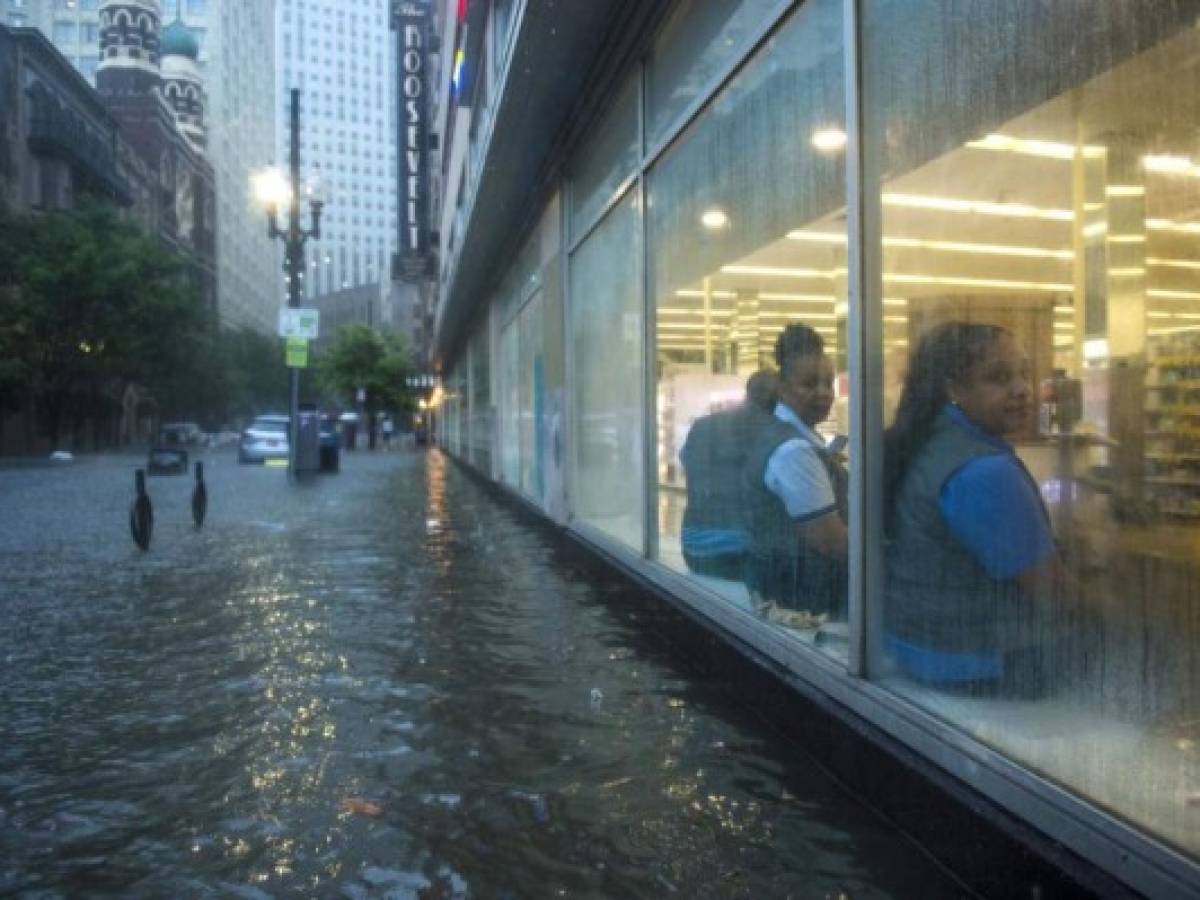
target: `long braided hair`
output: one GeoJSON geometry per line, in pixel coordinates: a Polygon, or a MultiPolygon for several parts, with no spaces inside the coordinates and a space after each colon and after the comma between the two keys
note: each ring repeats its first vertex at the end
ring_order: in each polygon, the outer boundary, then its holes
{"type": "Polygon", "coordinates": [[[884,435],[884,488],[886,519],[890,524],[899,488],[911,463],[931,435],[935,420],[948,401],[947,382],[964,382],[975,364],[985,357],[988,351],[1001,336],[1011,333],[999,326],[961,322],[948,322],[936,326],[923,337],[909,364],[893,424],[884,435]]]}

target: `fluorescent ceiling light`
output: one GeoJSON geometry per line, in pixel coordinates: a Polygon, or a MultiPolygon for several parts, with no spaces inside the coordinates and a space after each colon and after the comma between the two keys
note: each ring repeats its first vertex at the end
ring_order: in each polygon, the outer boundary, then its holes
{"type": "Polygon", "coordinates": [[[1200,234],[1200,222],[1175,222],[1170,220],[1159,218],[1150,218],[1145,220],[1145,224],[1148,229],[1160,231],[1170,231],[1191,234],[1200,234]]]}
{"type": "Polygon", "coordinates": [[[728,216],[723,210],[714,207],[703,212],[701,216],[701,222],[704,227],[713,230],[724,228],[728,223],[728,216]]]}
{"type": "Polygon", "coordinates": [[[1109,354],[1109,347],[1107,338],[1094,338],[1083,341],[1083,355],[1086,360],[1099,360],[1107,358],[1109,354]]]}
{"type": "Polygon", "coordinates": [[[1098,158],[1104,154],[1105,148],[1101,146],[1089,145],[1078,146],[1066,143],[1031,139],[1024,139],[998,134],[990,134],[979,140],[966,142],[965,146],[971,149],[1014,153],[1063,160],[1072,160],[1080,151],[1085,158],[1098,158]]]}
{"type": "Polygon", "coordinates": [[[1113,267],[1108,269],[1108,275],[1116,277],[1130,277],[1141,276],[1145,274],[1145,269],[1141,267],[1113,267]]]}
{"type": "MultiPolygon", "coordinates": [[[[903,237],[894,237],[884,236],[883,241],[884,247],[892,247],[935,250],[939,251],[1042,258],[1052,258],[1066,260],[1073,260],[1073,251],[1013,245],[934,240],[903,237]]],[[[806,242],[844,245],[848,239],[844,234],[825,232],[813,232],[797,230],[787,234],[789,239],[806,242]]]]}
{"type": "Polygon", "coordinates": [[[822,303],[824,304],[836,302],[837,298],[831,295],[827,295],[796,293],[781,293],[763,292],[758,295],[760,300],[783,301],[805,303],[822,303]]]}
{"type": "Polygon", "coordinates": [[[1073,285],[1060,283],[1036,282],[962,277],[936,276],[892,273],[884,273],[883,280],[899,283],[940,285],[991,288],[1046,291],[1060,293],[1066,293],[1073,290],[1073,285]]]}
{"type": "Polygon", "coordinates": [[[829,153],[840,151],[844,148],[847,142],[847,136],[844,130],[835,127],[820,129],[814,132],[811,139],[812,146],[819,151],[829,153]]]}
{"type": "Polygon", "coordinates": [[[837,315],[832,313],[807,313],[799,314],[795,312],[762,312],[758,315],[762,318],[792,320],[799,321],[818,320],[835,321],[841,318],[837,315]]]}
{"type": "Polygon", "coordinates": [[[1105,191],[1107,196],[1120,198],[1135,197],[1141,197],[1145,195],[1145,190],[1144,186],[1136,185],[1107,185],[1105,191]]]}
{"type": "MultiPolygon", "coordinates": [[[[702,298],[705,296],[705,292],[701,290],[696,290],[682,289],[675,292],[676,296],[702,298]]],[[[731,291],[711,291],[708,296],[713,298],[726,299],[735,298],[737,294],[731,291]]]]}
{"type": "Polygon", "coordinates": [[[1108,236],[1107,241],[1111,244],[1141,244],[1146,242],[1146,236],[1139,234],[1114,234],[1108,236]]]}
{"type": "Polygon", "coordinates": [[[788,233],[787,237],[792,240],[822,243],[843,244],[847,243],[847,236],[843,233],[829,232],[813,232],[800,230],[796,230],[788,233]]]}
{"type": "Polygon", "coordinates": [[[1180,260],[1146,257],[1145,261],[1147,265],[1152,266],[1187,269],[1194,270],[1200,270],[1200,261],[1192,260],[1180,260]]]}
{"type": "Polygon", "coordinates": [[[1158,174],[1200,176],[1200,169],[1189,157],[1176,155],[1160,154],[1149,154],[1142,157],[1142,164],[1146,171],[1158,174]]]}
{"type": "Polygon", "coordinates": [[[1164,299],[1175,299],[1200,300],[1200,293],[1194,292],[1159,289],[1150,289],[1145,292],[1148,297],[1152,297],[1164,299]]]}
{"type": "Polygon", "coordinates": [[[947,252],[958,252],[972,254],[1012,256],[1072,260],[1074,255],[1072,251],[1022,246],[964,242],[891,237],[884,237],[883,242],[885,247],[895,247],[933,250],[947,252]]]}
{"type": "Polygon", "coordinates": [[[807,268],[742,265],[727,265],[722,267],[721,272],[728,274],[755,275],[770,277],[806,278],[832,278],[841,273],[839,269],[822,270],[807,268]]]}
{"type": "Polygon", "coordinates": [[[1070,210],[1036,207],[1028,204],[982,201],[897,193],[885,193],[882,198],[883,205],[963,213],[1069,222],[1074,220],[1074,213],[1070,210]]]}
{"type": "Polygon", "coordinates": [[[1074,315],[1075,310],[1073,306],[1055,306],[1053,310],[1055,314],[1064,315],[1074,315]]]}
{"type": "MultiPolygon", "coordinates": [[[[704,309],[699,307],[674,308],[670,307],[660,307],[655,311],[660,315],[677,315],[702,316],[706,314],[704,309]]],[[[707,315],[715,318],[730,317],[735,314],[733,310],[721,309],[707,311],[707,315]]]]}

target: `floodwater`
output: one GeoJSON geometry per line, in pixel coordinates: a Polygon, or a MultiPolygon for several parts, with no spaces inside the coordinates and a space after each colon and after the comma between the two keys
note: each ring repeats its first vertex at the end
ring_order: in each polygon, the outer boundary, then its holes
{"type": "Polygon", "coordinates": [[[149,553],[137,551],[127,527],[136,456],[90,457],[60,468],[0,468],[0,897],[266,897],[429,898],[652,897],[837,898],[962,896],[965,892],[893,829],[829,779],[803,752],[744,709],[735,690],[695,670],[643,627],[658,603],[597,569],[436,453],[344,454],[342,473],[288,486],[282,470],[237,466],[229,451],[205,454],[210,516],[201,531],[189,519],[190,476],[148,478],[157,524],[149,553]]]}

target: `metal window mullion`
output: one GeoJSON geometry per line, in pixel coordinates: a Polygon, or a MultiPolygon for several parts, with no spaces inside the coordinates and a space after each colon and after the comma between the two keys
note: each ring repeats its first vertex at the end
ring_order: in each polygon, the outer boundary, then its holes
{"type": "Polygon", "coordinates": [[[882,547],[882,294],[880,216],[870,214],[865,189],[864,159],[861,0],[843,0],[847,145],[846,154],[848,336],[850,387],[849,602],[849,673],[862,677],[869,676],[878,654],[874,652],[881,640],[883,570],[882,547]]]}
{"type": "Polygon", "coordinates": [[[567,449],[563,482],[564,519],[569,524],[575,517],[575,492],[577,443],[575,390],[577,390],[573,333],[573,307],[570,289],[570,269],[573,263],[573,250],[568,246],[573,184],[570,178],[564,178],[561,183],[560,219],[559,225],[561,254],[560,281],[562,304],[564,354],[563,359],[564,368],[563,411],[562,423],[566,433],[561,436],[561,445],[567,449]]]}
{"type": "MultiPolygon", "coordinates": [[[[655,367],[656,351],[656,325],[653,313],[652,254],[648,208],[646,200],[646,171],[644,165],[639,165],[637,177],[638,231],[641,248],[641,282],[643,322],[643,344],[642,351],[643,373],[642,447],[643,453],[643,552],[647,559],[657,558],[658,550],[657,507],[657,415],[655,367]]],[[[646,132],[646,69],[644,61],[639,61],[637,70],[638,88],[637,94],[638,146],[640,151],[644,148],[646,132]]]]}

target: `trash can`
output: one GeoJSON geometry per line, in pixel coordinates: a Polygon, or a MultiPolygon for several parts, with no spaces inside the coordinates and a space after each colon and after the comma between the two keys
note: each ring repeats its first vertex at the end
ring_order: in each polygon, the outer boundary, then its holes
{"type": "Polygon", "coordinates": [[[320,449],[319,416],[316,410],[302,410],[298,412],[296,435],[297,444],[295,454],[295,468],[297,473],[306,472],[318,472],[320,465],[320,449]]]}

